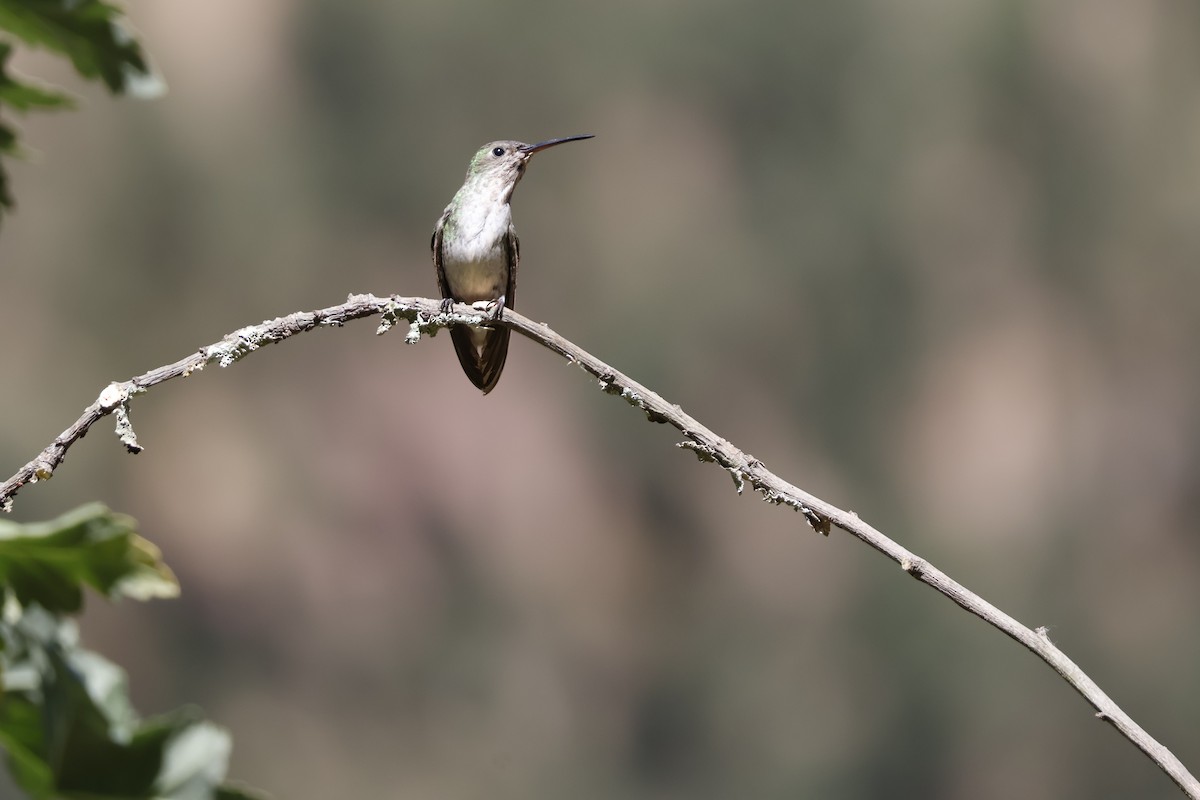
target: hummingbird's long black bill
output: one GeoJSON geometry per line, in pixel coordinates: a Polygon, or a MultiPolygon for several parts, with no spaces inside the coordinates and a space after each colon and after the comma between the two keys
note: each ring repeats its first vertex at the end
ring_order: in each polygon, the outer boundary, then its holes
{"type": "Polygon", "coordinates": [[[585,134],[559,138],[548,140],[530,145],[523,145],[517,148],[521,152],[529,154],[560,144],[568,142],[594,138],[594,134],[585,134]]]}

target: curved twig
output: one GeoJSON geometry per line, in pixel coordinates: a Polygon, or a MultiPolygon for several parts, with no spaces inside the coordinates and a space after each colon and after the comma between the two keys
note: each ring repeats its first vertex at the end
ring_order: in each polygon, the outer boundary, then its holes
{"type": "Polygon", "coordinates": [[[258,348],[322,326],[340,326],[349,321],[377,315],[383,317],[377,333],[385,333],[402,319],[410,323],[405,342],[415,343],[421,336],[452,324],[502,324],[553,351],[595,376],[606,393],[618,395],[645,413],[650,421],[672,425],[685,437],[679,446],[693,451],[701,461],[714,462],[730,473],[740,494],[748,486],[772,503],[786,505],[801,513],[813,529],[828,536],[832,526],[851,534],[898,564],[906,572],[1023,645],[1050,666],[1095,708],[1097,717],[1109,723],[1154,762],[1193,800],[1200,800],[1200,783],[1168,749],[1159,743],[1127,715],[1106,693],[1051,641],[1045,628],[1030,629],[869,525],[853,513],[838,508],[784,481],[759,462],[655,393],[548,329],[508,309],[497,323],[469,305],[454,305],[449,313],[439,313],[440,300],[352,294],[346,303],[310,312],[300,312],[240,329],[183,359],[122,382],[112,382],[69,428],[0,487],[0,509],[11,510],[13,496],[26,484],[48,479],[64,460],[67,450],[102,418],[111,414],[117,418],[117,434],[130,452],[141,452],[128,415],[130,398],[152,386],[177,377],[185,377],[214,362],[225,367],[258,348]]]}

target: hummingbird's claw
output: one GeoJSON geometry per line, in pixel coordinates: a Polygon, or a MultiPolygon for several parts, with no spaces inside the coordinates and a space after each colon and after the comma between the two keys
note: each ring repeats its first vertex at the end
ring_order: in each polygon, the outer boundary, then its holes
{"type": "Polygon", "coordinates": [[[494,320],[499,320],[506,305],[506,295],[502,295],[491,303],[489,305],[489,309],[491,312],[491,318],[494,320]]]}
{"type": "Polygon", "coordinates": [[[440,304],[440,313],[445,314],[449,313],[455,301],[452,297],[444,297],[440,304]]]}

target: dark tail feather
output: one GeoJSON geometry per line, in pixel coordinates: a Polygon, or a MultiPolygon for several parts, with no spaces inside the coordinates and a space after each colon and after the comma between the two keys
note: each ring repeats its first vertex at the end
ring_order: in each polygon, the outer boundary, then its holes
{"type": "Polygon", "coordinates": [[[476,349],[471,338],[471,329],[466,326],[451,326],[450,333],[460,364],[470,381],[486,395],[496,386],[504,367],[509,345],[510,331],[506,328],[489,329],[481,354],[476,349]]]}

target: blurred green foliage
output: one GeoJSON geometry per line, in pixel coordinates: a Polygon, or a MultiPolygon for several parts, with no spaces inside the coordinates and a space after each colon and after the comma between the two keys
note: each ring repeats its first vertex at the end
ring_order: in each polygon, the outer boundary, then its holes
{"type": "Polygon", "coordinates": [[[14,782],[36,800],[52,798],[214,800],[250,799],[258,795],[223,784],[231,743],[228,733],[202,718],[195,709],[184,709],[142,721],[129,701],[124,672],[115,664],[80,646],[75,622],[69,615],[81,610],[83,586],[89,585],[107,596],[140,599],[177,595],[179,585],[154,546],[136,533],[134,520],[93,503],[47,523],[23,525],[0,521],[0,593],[3,599],[0,635],[0,738],[14,782]]]}
{"type": "MultiPolygon", "coordinates": [[[[32,46],[44,48],[69,58],[79,74],[89,79],[102,81],[113,94],[122,94],[135,84],[135,78],[149,76],[149,68],[140,46],[121,26],[119,8],[99,0],[0,0],[0,114],[9,109],[20,112],[69,108],[74,105],[70,97],[56,90],[40,87],[14,76],[7,63],[14,47],[3,36],[14,37],[32,46]]],[[[13,156],[20,152],[16,130],[0,116],[0,156],[13,156]]],[[[0,161],[0,223],[15,203],[8,186],[7,174],[0,161]]]]}
{"type": "Polygon", "coordinates": [[[134,533],[134,521],[127,517],[110,513],[96,506],[87,506],[49,523],[20,525],[0,520],[0,585],[6,586],[22,606],[34,603],[53,613],[76,613],[82,609],[82,587],[87,585],[109,596],[125,595],[145,599],[178,595],[177,583],[152,544],[134,533]]]}

